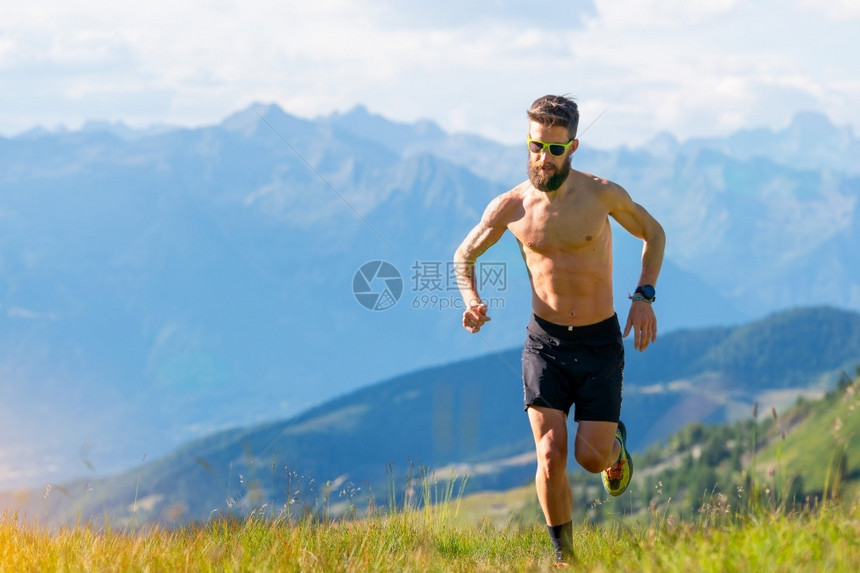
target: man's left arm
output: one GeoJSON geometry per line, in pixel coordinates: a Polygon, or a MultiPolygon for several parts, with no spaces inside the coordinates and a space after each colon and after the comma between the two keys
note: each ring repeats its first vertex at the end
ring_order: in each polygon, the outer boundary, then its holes
{"type": "MultiPolygon", "coordinates": [[[[611,192],[612,204],[610,214],[621,226],[633,235],[643,240],[642,265],[638,286],[648,285],[655,286],[662,264],[665,247],[665,233],[660,223],[640,205],[634,202],[623,188],[616,186],[611,192]]],[[[632,329],[634,333],[634,346],[637,350],[644,351],[650,343],[655,342],[657,338],[657,323],[655,314],[651,303],[643,300],[638,301],[634,300],[631,305],[623,336],[627,337],[632,329]]]]}

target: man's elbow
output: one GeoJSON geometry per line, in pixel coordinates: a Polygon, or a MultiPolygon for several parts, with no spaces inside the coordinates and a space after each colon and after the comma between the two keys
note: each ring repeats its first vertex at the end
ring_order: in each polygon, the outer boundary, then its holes
{"type": "Polygon", "coordinates": [[[474,264],[475,260],[474,254],[461,246],[455,251],[454,256],[454,263],[459,265],[462,264],[474,264]]]}
{"type": "Polygon", "coordinates": [[[650,247],[657,248],[664,251],[666,242],[666,235],[664,230],[660,223],[655,220],[652,227],[646,235],[645,240],[650,247]]]}

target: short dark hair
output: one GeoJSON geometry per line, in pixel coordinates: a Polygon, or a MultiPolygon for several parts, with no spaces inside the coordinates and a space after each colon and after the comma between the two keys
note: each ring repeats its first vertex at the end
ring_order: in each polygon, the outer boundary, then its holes
{"type": "Polygon", "coordinates": [[[550,95],[546,95],[534,101],[527,113],[530,120],[534,121],[548,127],[559,126],[567,128],[570,135],[571,139],[575,139],[579,120],[579,113],[577,104],[573,99],[565,96],[550,95]]]}

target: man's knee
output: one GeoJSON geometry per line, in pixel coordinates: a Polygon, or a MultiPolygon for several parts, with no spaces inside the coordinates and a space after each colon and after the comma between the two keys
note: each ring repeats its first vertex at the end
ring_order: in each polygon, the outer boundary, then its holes
{"type": "Polygon", "coordinates": [[[563,445],[554,440],[548,439],[544,439],[538,444],[537,453],[538,469],[548,478],[566,473],[567,457],[567,448],[563,445]]]}
{"type": "Polygon", "coordinates": [[[577,463],[587,471],[591,473],[600,473],[611,465],[610,456],[611,458],[611,447],[603,449],[599,449],[592,447],[580,447],[578,443],[575,452],[575,456],[577,463]]]}
{"type": "Polygon", "coordinates": [[[590,473],[598,473],[606,469],[610,465],[606,463],[606,456],[601,456],[597,455],[593,452],[582,452],[576,451],[576,459],[580,466],[590,473]]]}
{"type": "Polygon", "coordinates": [[[618,442],[614,435],[616,426],[608,423],[582,422],[576,437],[574,456],[578,464],[591,473],[598,473],[604,470],[615,461],[611,459],[614,445],[618,442]]]}

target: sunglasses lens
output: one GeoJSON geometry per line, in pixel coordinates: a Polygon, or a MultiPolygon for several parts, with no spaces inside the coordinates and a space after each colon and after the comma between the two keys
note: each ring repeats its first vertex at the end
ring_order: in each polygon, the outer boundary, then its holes
{"type": "Polygon", "coordinates": [[[537,154],[541,153],[545,150],[548,150],[550,154],[556,157],[560,157],[565,153],[567,146],[562,144],[555,144],[545,143],[541,141],[528,139],[528,146],[530,151],[537,154]]]}

